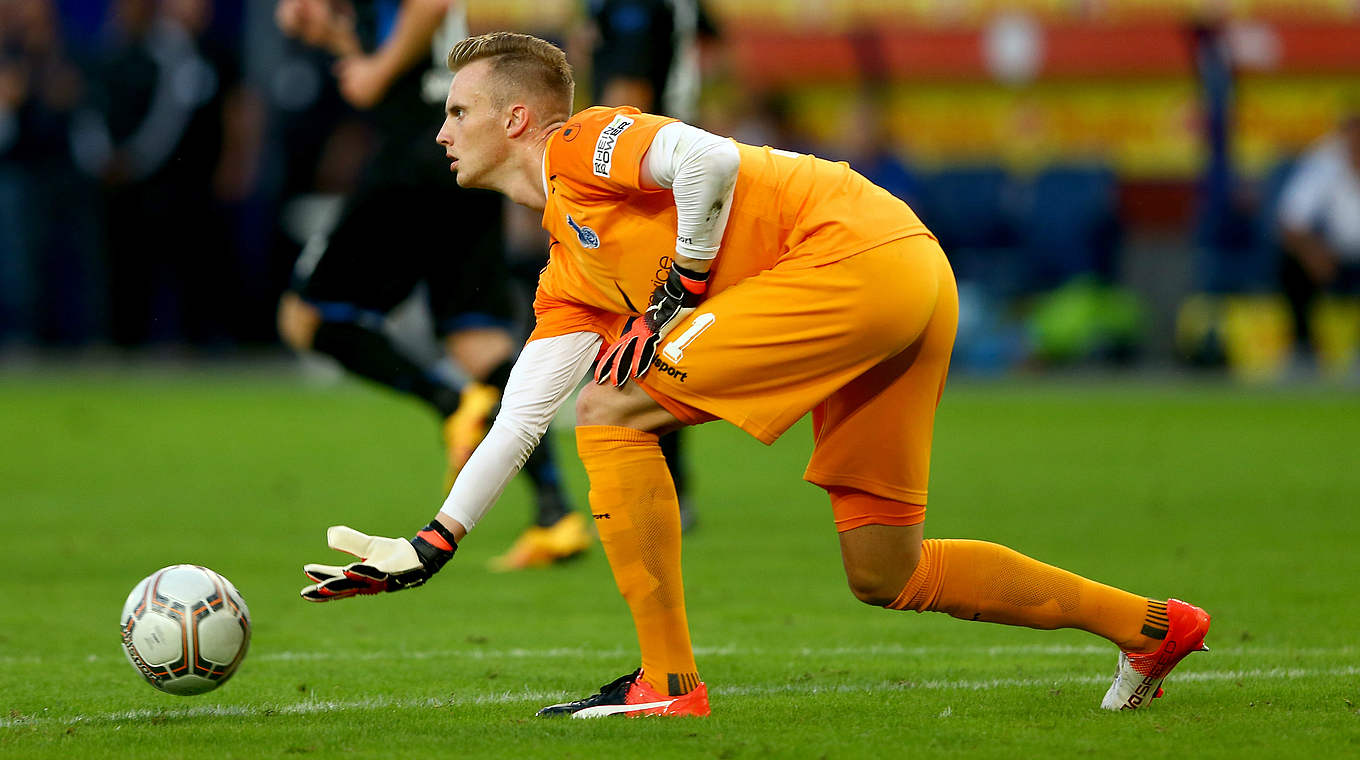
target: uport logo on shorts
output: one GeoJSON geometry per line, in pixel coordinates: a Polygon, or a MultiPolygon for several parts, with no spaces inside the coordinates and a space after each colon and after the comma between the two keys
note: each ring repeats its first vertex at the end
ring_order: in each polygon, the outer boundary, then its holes
{"type": "Polygon", "coordinates": [[[679,369],[662,360],[659,356],[654,356],[651,366],[658,372],[677,379],[681,383],[685,383],[688,377],[688,372],[679,369]]]}
{"type": "Polygon", "coordinates": [[[596,176],[610,177],[612,163],[612,155],[619,136],[634,123],[633,119],[620,115],[616,115],[611,123],[602,131],[595,147],[593,158],[593,171],[596,176]]]}
{"type": "Polygon", "coordinates": [[[600,243],[600,239],[597,233],[589,227],[580,225],[568,214],[566,218],[568,224],[576,233],[581,246],[588,249],[595,249],[599,247],[600,243]]]}

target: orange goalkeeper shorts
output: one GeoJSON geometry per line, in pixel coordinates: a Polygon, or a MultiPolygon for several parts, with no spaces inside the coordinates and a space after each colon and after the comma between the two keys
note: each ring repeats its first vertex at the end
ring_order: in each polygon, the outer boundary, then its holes
{"type": "Polygon", "coordinates": [[[938,243],[931,236],[919,235],[891,242],[833,263],[812,267],[780,264],[734,285],[705,302],[666,337],[641,385],[655,400],[684,423],[695,424],[721,417],[769,445],[807,412],[813,415],[815,444],[804,478],[821,487],[844,486],[900,503],[919,520],[920,506],[926,503],[934,415],[947,374],[958,318],[957,291],[953,273],[938,243]]]}

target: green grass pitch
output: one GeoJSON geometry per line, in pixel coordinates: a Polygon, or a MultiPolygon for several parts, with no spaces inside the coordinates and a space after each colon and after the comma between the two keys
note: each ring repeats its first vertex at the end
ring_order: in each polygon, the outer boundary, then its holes
{"type": "MultiPolygon", "coordinates": [[[[314,388],[291,377],[226,371],[165,375],[0,375],[0,524],[6,570],[0,574],[0,758],[761,757],[1339,757],[1360,755],[1360,410],[1354,389],[1248,390],[1197,384],[959,382],[947,390],[938,418],[927,536],[991,539],[1094,578],[1149,595],[1185,597],[1215,614],[1209,654],[1192,656],[1167,680],[1167,696],[1135,714],[1113,714],[1097,709],[1115,662],[1114,647],[1078,631],[1041,632],[868,608],[847,593],[823,493],[799,479],[811,444],[805,424],[768,449],[720,422],[692,431],[689,446],[701,523],[684,547],[691,629],[715,714],[708,720],[539,720],[532,715],[541,704],[584,695],[638,664],[630,621],[598,547],[578,562],[542,571],[497,576],[484,568],[529,519],[527,491],[518,481],[432,585],[402,594],[315,606],[298,600],[303,562],[340,559],[324,546],[325,526],[342,522],[372,533],[408,536],[438,509],[442,461],[433,420],[415,404],[359,384],[314,388]],[[154,691],[123,660],[115,629],[123,598],[140,577],[178,561],[209,565],[233,580],[250,604],[255,630],[250,654],[232,681],[209,695],[181,699],[154,691]]],[[[573,497],[584,505],[583,477],[567,429],[556,431],[573,497]]]]}

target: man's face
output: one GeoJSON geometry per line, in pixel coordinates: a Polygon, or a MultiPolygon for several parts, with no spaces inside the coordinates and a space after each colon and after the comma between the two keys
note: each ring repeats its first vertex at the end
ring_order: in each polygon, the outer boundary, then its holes
{"type": "Polygon", "coordinates": [[[451,160],[450,170],[456,173],[460,186],[496,189],[488,183],[507,157],[509,144],[501,109],[496,108],[490,87],[490,62],[478,59],[459,70],[452,81],[446,102],[445,119],[437,137],[438,144],[444,147],[446,156],[451,160]]]}

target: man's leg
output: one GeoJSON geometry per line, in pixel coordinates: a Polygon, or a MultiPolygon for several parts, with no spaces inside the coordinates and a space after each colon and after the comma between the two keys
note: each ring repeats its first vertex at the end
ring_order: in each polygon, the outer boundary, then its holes
{"type": "MultiPolygon", "coordinates": [[[[922,524],[899,526],[869,524],[840,533],[841,553],[852,592],[863,602],[898,610],[939,611],[960,619],[1045,629],[1076,628],[1096,634],[1116,644],[1121,650],[1139,653],[1156,651],[1167,634],[1166,603],[1119,590],[1033,559],[998,544],[968,540],[922,540],[922,524]]],[[[863,492],[837,488],[831,495],[835,505],[857,500],[875,510],[889,511],[900,506],[863,492]]]]}
{"type": "Polygon", "coordinates": [[[361,318],[359,310],[351,308],[336,308],[332,319],[327,319],[325,310],[304,300],[297,293],[287,292],[281,300],[278,313],[279,334],[286,344],[298,351],[314,350],[331,356],[349,371],[400,392],[413,395],[423,400],[442,416],[447,417],[457,409],[459,402],[459,390],[405,355],[377,325],[371,325],[361,318]]]}
{"type": "Polygon", "coordinates": [[[681,518],[682,532],[687,532],[695,526],[698,518],[689,494],[689,479],[684,465],[682,439],[684,433],[677,431],[661,436],[659,443],[677,493],[681,518]]]}
{"type": "MultiPolygon", "coordinates": [[[[835,391],[813,410],[815,446],[805,477],[827,490],[840,539],[846,574],[854,594],[864,602],[893,609],[944,612],[957,618],[1045,629],[1069,627],[1090,631],[1121,647],[1121,677],[1130,662],[1130,674],[1116,681],[1105,701],[1119,707],[1124,699],[1139,697],[1133,671],[1150,661],[1156,666],[1145,673],[1138,671],[1137,682],[1151,677],[1151,691],[1185,653],[1201,646],[1209,617],[1196,607],[1138,596],[1043,563],[998,544],[983,541],[923,539],[934,416],[946,381],[959,308],[951,272],[940,260],[933,308],[915,340],[903,351],[888,358],[835,391]],[[1168,655],[1141,660],[1144,653],[1164,652],[1168,655]]],[[[925,277],[898,279],[922,289],[925,277]]],[[[911,302],[925,302],[924,295],[912,294],[911,302]]]]}
{"type": "Polygon", "coordinates": [[[1317,299],[1319,287],[1295,255],[1287,252],[1281,258],[1279,274],[1281,289],[1289,305],[1293,319],[1296,345],[1296,352],[1300,355],[1308,355],[1311,360],[1316,358],[1313,354],[1315,350],[1311,318],[1313,306],[1317,299]]]}
{"type": "Polygon", "coordinates": [[[349,371],[397,391],[419,397],[443,417],[453,413],[459,402],[459,391],[449,380],[403,351],[384,331],[386,315],[409,296],[420,280],[419,245],[391,246],[391,229],[404,229],[424,221],[419,214],[420,192],[367,185],[357,190],[346,202],[334,230],[311,237],[294,264],[291,289],[280,301],[277,317],[280,337],[296,351],[313,350],[331,356],[349,371]]]}
{"type": "MultiPolygon", "coordinates": [[[[1203,650],[1211,618],[1202,609],[1178,600],[1160,600],[1139,596],[1046,564],[998,544],[969,540],[922,540],[922,525],[905,525],[862,524],[840,532],[841,553],[852,592],[863,602],[892,609],[943,612],[960,619],[1046,629],[1077,628],[1105,638],[1121,648],[1115,679],[1102,701],[1102,707],[1109,710],[1136,709],[1162,694],[1161,682],[1187,654],[1203,650]]],[[[923,509],[851,489],[829,488],[838,523],[867,515],[923,516],[923,509]]]]}
{"type": "MultiPolygon", "coordinates": [[[[642,660],[641,679],[650,693],[666,700],[698,691],[700,686],[689,635],[681,570],[681,536],[677,497],[655,434],[679,424],[677,420],[653,401],[635,382],[620,388],[587,384],[577,402],[577,437],[579,454],[590,478],[590,502],[599,536],[617,584],[630,609],[637,632],[642,660]]],[[[708,714],[705,696],[701,714],[708,714]]]]}

